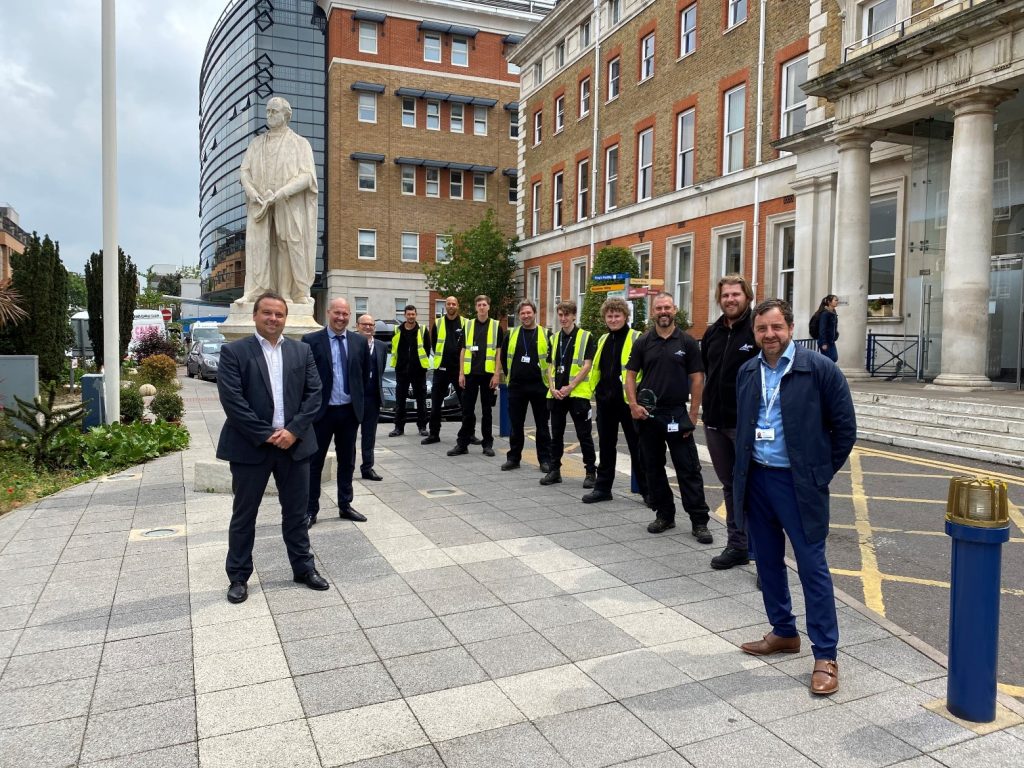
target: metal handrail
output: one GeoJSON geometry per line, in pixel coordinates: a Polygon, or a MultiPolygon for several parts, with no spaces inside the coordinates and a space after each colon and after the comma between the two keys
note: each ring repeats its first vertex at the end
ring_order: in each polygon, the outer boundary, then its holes
{"type": "Polygon", "coordinates": [[[867,47],[896,33],[896,39],[901,39],[911,32],[916,30],[917,25],[926,19],[936,16],[944,16],[950,11],[959,11],[971,8],[976,5],[987,1],[985,0],[946,0],[943,4],[923,9],[883,29],[862,38],[849,45],[844,47],[842,61],[846,63],[851,53],[861,48],[867,47]]]}
{"type": "Polygon", "coordinates": [[[919,337],[900,334],[879,334],[868,332],[866,344],[866,369],[871,377],[885,377],[891,380],[904,377],[917,377],[921,364],[921,341],[919,337]]]}

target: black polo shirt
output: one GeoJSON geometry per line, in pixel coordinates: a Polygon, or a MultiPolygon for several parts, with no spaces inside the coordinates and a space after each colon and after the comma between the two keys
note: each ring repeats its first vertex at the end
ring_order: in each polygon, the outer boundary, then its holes
{"type": "MultiPolygon", "coordinates": [[[[566,336],[557,335],[552,337],[552,345],[550,351],[552,370],[556,389],[567,386],[571,379],[571,367],[574,356],[576,336],[580,331],[579,326],[574,326],[572,332],[566,336]],[[555,345],[556,337],[560,343],[555,345]]],[[[596,340],[593,334],[590,334],[584,352],[584,361],[593,359],[596,353],[596,340]]]]}
{"type": "MultiPolygon", "coordinates": [[[[475,317],[469,322],[474,325],[473,332],[473,345],[477,349],[471,352],[466,346],[466,338],[461,336],[459,348],[466,348],[466,354],[471,355],[471,374],[486,375],[493,375],[485,370],[487,342],[490,319],[480,322],[475,317]]],[[[496,362],[502,353],[504,337],[502,329],[499,324],[496,330],[496,362]]]]}
{"type": "Polygon", "coordinates": [[[627,324],[617,331],[609,332],[601,353],[599,364],[599,379],[595,389],[595,398],[602,401],[611,400],[622,400],[621,362],[622,352],[628,336],[632,331],[627,324]]]}
{"type": "Polygon", "coordinates": [[[657,397],[657,407],[685,407],[689,394],[689,375],[704,371],[698,343],[690,336],[676,327],[668,338],[662,339],[654,329],[644,333],[634,344],[630,358],[626,366],[627,370],[644,374],[636,389],[652,389],[657,397]]]}
{"type": "MultiPolygon", "coordinates": [[[[509,347],[503,350],[503,370],[509,373],[508,385],[512,388],[520,389],[545,388],[540,366],[540,357],[538,353],[538,334],[543,331],[535,327],[531,329],[520,328],[517,336],[515,349],[509,347]],[[527,363],[522,362],[524,357],[528,357],[531,362],[527,363]]],[[[511,330],[505,340],[511,343],[511,330]]]]}
{"type": "Polygon", "coordinates": [[[453,320],[448,319],[446,314],[436,322],[432,336],[431,349],[435,351],[438,343],[439,329],[441,323],[445,324],[445,340],[442,357],[439,368],[449,373],[458,374],[459,353],[462,343],[463,332],[462,319],[458,316],[453,320]]]}
{"type": "Polygon", "coordinates": [[[419,326],[417,322],[411,330],[407,328],[404,323],[398,327],[399,339],[397,350],[395,369],[398,371],[413,374],[417,374],[424,371],[419,362],[419,326]]]}

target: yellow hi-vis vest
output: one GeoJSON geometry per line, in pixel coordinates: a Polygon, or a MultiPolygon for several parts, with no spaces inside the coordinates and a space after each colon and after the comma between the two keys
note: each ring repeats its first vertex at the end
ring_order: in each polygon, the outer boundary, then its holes
{"type": "MultiPolygon", "coordinates": [[[[430,364],[427,351],[424,342],[424,330],[423,326],[418,326],[417,331],[417,350],[420,367],[425,370],[430,368],[430,364]]],[[[395,328],[391,343],[390,362],[391,367],[395,368],[397,364],[397,357],[400,335],[402,324],[395,328]]]]}
{"type": "MultiPolygon", "coordinates": [[[[630,357],[634,342],[641,335],[639,331],[630,329],[625,338],[620,358],[621,371],[620,378],[623,388],[623,399],[628,402],[625,390],[626,372],[626,365],[630,357]]],[[[605,333],[599,338],[590,375],[590,383],[592,390],[596,391],[600,376],[599,362],[602,352],[610,333],[605,333]]],[[[638,373],[637,379],[638,383],[642,375],[638,373]]]]}
{"type": "MultiPolygon", "coordinates": [[[[432,368],[436,369],[440,367],[443,356],[444,348],[446,340],[446,315],[442,315],[435,322],[436,334],[433,356],[433,361],[432,368]]],[[[458,316],[464,335],[467,323],[467,318],[458,316]]]]}
{"type": "MultiPolygon", "coordinates": [[[[545,385],[549,385],[549,372],[550,364],[548,360],[549,342],[546,330],[538,325],[537,329],[537,353],[542,379],[545,385]]],[[[508,365],[504,372],[504,379],[507,384],[509,380],[512,367],[519,363],[519,355],[517,350],[518,338],[522,326],[515,326],[509,333],[506,344],[508,352],[508,365]]]]}
{"type": "MultiPolygon", "coordinates": [[[[497,346],[497,332],[499,325],[497,320],[491,318],[488,322],[485,356],[485,372],[494,374],[495,366],[497,346]]],[[[471,348],[474,344],[473,339],[476,323],[476,317],[467,320],[465,327],[465,350],[463,368],[463,374],[470,375],[472,366],[472,353],[471,348]]]]}
{"type": "MultiPolygon", "coordinates": [[[[579,374],[585,362],[585,354],[591,334],[580,327],[577,332],[573,352],[572,361],[570,367],[570,381],[579,374]]],[[[590,377],[582,381],[571,391],[570,396],[590,400],[593,394],[593,388],[590,377]]],[[[555,335],[552,341],[552,351],[559,350],[562,333],[560,329],[555,335]]],[[[550,388],[546,397],[553,399],[550,388]]]]}

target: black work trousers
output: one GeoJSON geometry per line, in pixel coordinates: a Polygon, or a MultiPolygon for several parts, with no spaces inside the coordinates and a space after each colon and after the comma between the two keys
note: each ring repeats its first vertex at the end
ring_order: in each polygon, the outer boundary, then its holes
{"type": "Polygon", "coordinates": [[[449,386],[453,387],[461,405],[462,393],[458,380],[457,363],[443,369],[439,368],[434,370],[433,374],[431,394],[431,407],[429,423],[429,434],[434,437],[439,437],[441,427],[443,402],[447,395],[449,386]]]}
{"type": "Polygon", "coordinates": [[[426,371],[413,362],[416,367],[405,371],[396,371],[396,397],[395,428],[403,432],[406,421],[407,400],[411,386],[416,405],[416,420],[419,431],[427,428],[428,416],[426,406],[426,371]]]}
{"type": "Polygon", "coordinates": [[[507,459],[516,462],[521,461],[525,440],[525,422],[528,408],[532,408],[536,429],[536,450],[538,462],[542,464],[549,462],[551,453],[551,437],[549,427],[549,413],[547,403],[547,387],[540,381],[536,386],[508,386],[508,404],[511,429],[507,459]]]}
{"type": "Polygon", "coordinates": [[[492,416],[493,408],[495,403],[497,390],[489,388],[493,377],[491,373],[477,374],[472,373],[465,376],[465,388],[462,399],[462,424],[457,437],[458,445],[465,447],[470,444],[475,433],[476,423],[475,409],[478,395],[481,403],[481,439],[483,448],[493,447],[492,416]]]}
{"type": "Polygon", "coordinates": [[[620,425],[630,454],[631,474],[636,478],[640,493],[646,497],[649,492],[642,460],[636,423],[633,419],[628,404],[621,396],[597,402],[596,421],[598,436],[599,460],[594,491],[610,493],[614,482],[616,471],[618,433],[620,425]]]}
{"type": "Polygon", "coordinates": [[[695,441],[692,432],[667,432],[666,424],[650,417],[639,422],[640,449],[645,465],[650,497],[658,518],[674,523],[676,511],[673,493],[668,481],[666,470],[666,449],[671,459],[677,477],[683,509],[689,515],[692,526],[707,525],[710,515],[704,492],[700,462],[695,441]]]}
{"type": "Polygon", "coordinates": [[[380,400],[375,388],[373,394],[367,395],[364,401],[363,419],[360,425],[361,453],[361,474],[373,469],[375,461],[375,441],[380,412],[380,400]]]}
{"type": "Polygon", "coordinates": [[[587,473],[594,472],[596,464],[596,455],[592,431],[591,404],[589,399],[570,397],[560,400],[554,398],[547,400],[550,414],[552,444],[551,453],[551,465],[553,470],[560,470],[564,447],[564,434],[568,415],[572,419],[587,473]]]}

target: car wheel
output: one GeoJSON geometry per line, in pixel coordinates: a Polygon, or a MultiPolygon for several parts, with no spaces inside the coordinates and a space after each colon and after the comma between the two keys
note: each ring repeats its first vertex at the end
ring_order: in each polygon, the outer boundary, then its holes
{"type": "Polygon", "coordinates": [[[189,378],[194,378],[196,374],[194,374],[189,366],[186,366],[186,368],[187,374],[189,378]]]}

